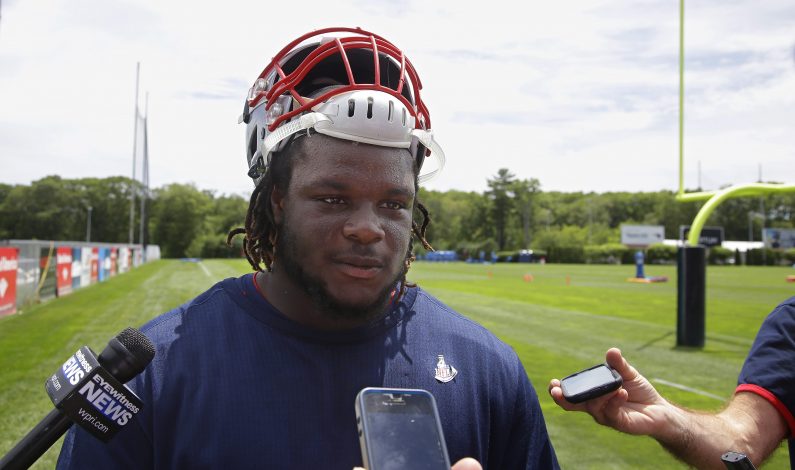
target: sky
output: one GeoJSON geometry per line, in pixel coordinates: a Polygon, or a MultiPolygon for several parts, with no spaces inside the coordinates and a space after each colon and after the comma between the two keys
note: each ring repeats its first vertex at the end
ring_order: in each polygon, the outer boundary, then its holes
{"type": "MultiPolygon", "coordinates": [[[[148,0],[3,0],[0,9],[0,183],[25,184],[54,173],[66,178],[132,175],[136,62],[141,62],[139,108],[147,109],[151,187],[183,182],[225,194],[249,194],[253,186],[245,174],[244,125],[236,124],[248,89],[274,54],[288,42],[306,32],[329,26],[358,26],[383,36],[405,51],[421,77],[436,139],[444,149],[448,160],[443,173],[424,185],[430,189],[485,191],[487,179],[506,167],[519,178],[538,178],[544,191],[653,191],[678,189],[678,95],[679,5],[676,0],[574,0],[563,2],[511,1],[346,0],[289,2],[148,0]]],[[[766,181],[795,183],[795,3],[791,0],[690,0],[685,8],[685,187],[712,190],[731,184],[766,181]]]]}

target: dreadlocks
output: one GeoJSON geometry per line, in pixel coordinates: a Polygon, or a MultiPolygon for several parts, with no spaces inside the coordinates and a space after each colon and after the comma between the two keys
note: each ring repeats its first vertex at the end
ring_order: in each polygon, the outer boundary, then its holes
{"type": "MultiPolygon", "coordinates": [[[[255,271],[263,271],[263,267],[270,272],[273,266],[278,230],[270,202],[271,195],[276,188],[286,194],[292,175],[292,162],[295,152],[290,150],[292,141],[286,148],[273,157],[266,173],[252,193],[245,221],[245,227],[232,229],[227,235],[227,245],[231,246],[233,238],[240,234],[244,234],[243,251],[249,263],[255,271]]],[[[412,236],[404,262],[404,267],[401,279],[400,297],[404,294],[407,287],[415,286],[407,282],[406,277],[412,262],[416,259],[413,249],[413,237],[416,237],[426,250],[432,251],[433,249],[425,237],[427,227],[431,221],[429,211],[415,198],[415,220],[418,211],[423,223],[419,224],[413,219],[412,223],[412,236]]],[[[415,194],[419,194],[419,183],[418,179],[419,169],[415,162],[414,169],[415,194]]]]}

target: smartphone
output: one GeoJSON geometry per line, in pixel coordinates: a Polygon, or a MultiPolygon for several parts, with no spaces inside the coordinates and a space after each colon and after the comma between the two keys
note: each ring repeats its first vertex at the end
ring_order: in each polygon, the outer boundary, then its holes
{"type": "Polygon", "coordinates": [[[428,391],[416,389],[399,389],[365,388],[357,395],[355,404],[358,429],[364,467],[368,470],[402,470],[406,469],[429,470],[447,470],[451,468],[441,425],[434,397],[428,391]]]}
{"type": "Polygon", "coordinates": [[[618,389],[623,383],[621,376],[618,372],[606,364],[600,364],[568,376],[561,380],[561,386],[564,398],[571,403],[580,403],[603,395],[618,389]]]}

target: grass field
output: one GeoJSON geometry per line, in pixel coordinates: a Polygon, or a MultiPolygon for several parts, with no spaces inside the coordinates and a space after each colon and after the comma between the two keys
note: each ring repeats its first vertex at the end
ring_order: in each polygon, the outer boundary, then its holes
{"type": "MultiPolygon", "coordinates": [[[[410,278],[457,310],[483,324],[515,348],[539,394],[553,442],[563,468],[580,469],[683,468],[651,439],[624,435],[596,425],[586,414],[562,412],[545,393],[548,381],[602,361],[605,349],[616,345],[670,399],[686,407],[708,410],[718,409],[732,393],[740,367],[761,321],[777,303],[795,294],[795,285],[783,282],[792,269],[765,267],[708,267],[707,342],[703,350],[675,348],[676,283],[674,266],[648,266],[647,274],[668,276],[672,281],[664,284],[635,284],[624,281],[634,273],[634,266],[570,265],[483,265],[414,263],[410,278]]],[[[207,260],[199,264],[168,260],[152,263],[132,272],[0,320],[0,455],[4,454],[52,408],[43,388],[44,381],[65,359],[83,344],[100,351],[111,337],[127,326],[138,326],[158,314],[184,302],[222,278],[241,274],[249,270],[243,261],[207,260]]],[[[782,447],[764,468],[788,468],[786,445],[782,447]]],[[[60,443],[36,465],[40,468],[53,468],[60,443]]]]}

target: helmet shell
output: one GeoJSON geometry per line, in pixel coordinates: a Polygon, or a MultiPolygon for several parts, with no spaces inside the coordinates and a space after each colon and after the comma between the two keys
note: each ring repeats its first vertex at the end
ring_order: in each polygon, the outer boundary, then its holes
{"type": "Polygon", "coordinates": [[[420,170],[428,156],[436,156],[438,173],[444,162],[444,155],[430,132],[430,115],[420,96],[421,84],[412,64],[396,46],[379,36],[358,28],[328,28],[304,34],[283,48],[264,69],[249,90],[240,121],[246,123],[246,141],[248,173],[257,185],[266,172],[274,153],[278,153],[298,131],[313,130],[333,137],[377,145],[411,149],[420,170]]]}

